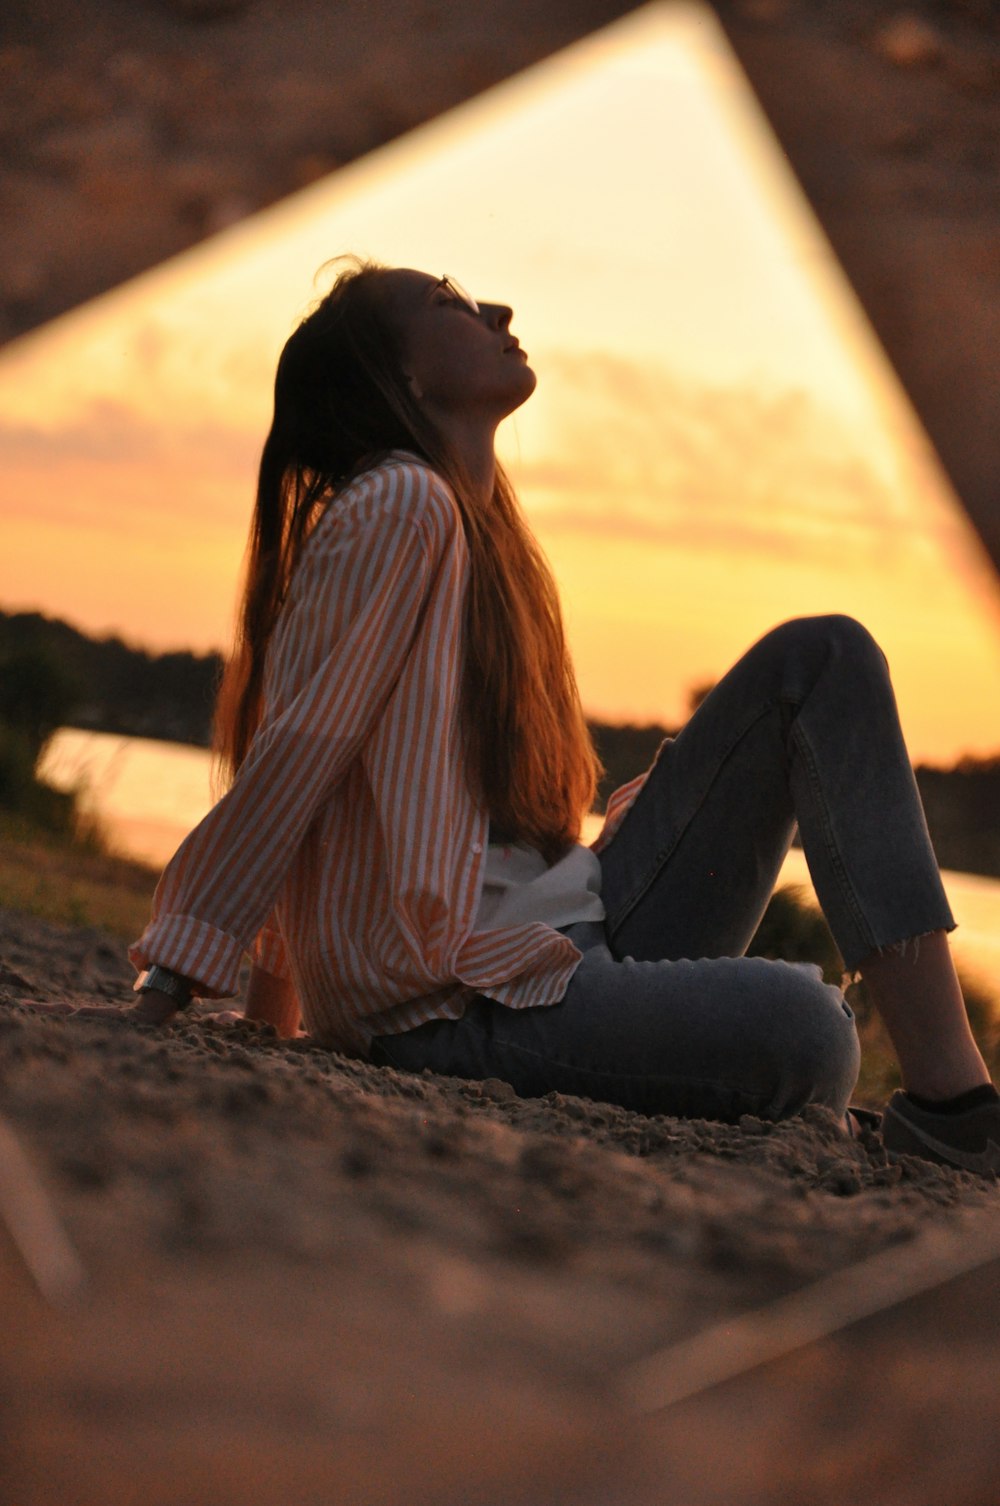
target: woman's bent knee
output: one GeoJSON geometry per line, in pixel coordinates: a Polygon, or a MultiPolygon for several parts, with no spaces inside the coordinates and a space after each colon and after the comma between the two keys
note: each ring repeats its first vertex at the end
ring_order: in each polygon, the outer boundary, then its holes
{"type": "Polygon", "coordinates": [[[873,694],[879,704],[891,691],[887,661],[874,638],[860,622],[846,615],[829,615],[791,619],[771,630],[749,651],[757,663],[766,665],[774,695],[792,705],[801,705],[820,685],[849,706],[862,703],[873,694]]]}
{"type": "Polygon", "coordinates": [[[817,978],[803,980],[796,989],[797,995],[787,1020],[786,1048],[780,1066],[781,1081],[776,1109],[779,1117],[796,1112],[810,1102],[830,1107],[839,1116],[843,1114],[857,1080],[860,1063],[860,1048],[854,1015],[840,991],[817,978]]]}
{"type": "Polygon", "coordinates": [[[770,631],[761,642],[773,640],[785,650],[820,656],[824,661],[831,655],[852,660],[874,657],[884,663],[884,656],[877,642],[867,628],[855,618],[845,614],[824,614],[790,619],[770,631]]]}

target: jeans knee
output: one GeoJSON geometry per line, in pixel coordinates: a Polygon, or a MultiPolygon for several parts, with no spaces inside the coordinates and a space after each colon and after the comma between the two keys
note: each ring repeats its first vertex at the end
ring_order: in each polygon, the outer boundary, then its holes
{"type": "Polygon", "coordinates": [[[887,661],[874,637],[858,620],[844,614],[829,614],[792,619],[778,626],[763,641],[778,651],[781,666],[780,673],[783,684],[794,701],[804,696],[812,685],[831,672],[846,684],[856,681],[859,688],[878,682],[880,694],[889,683],[887,661]]]}
{"type": "Polygon", "coordinates": [[[873,636],[863,624],[849,615],[835,613],[790,619],[773,630],[774,635],[801,650],[821,654],[825,657],[832,654],[849,658],[861,658],[874,655],[882,659],[882,652],[873,636]]]}

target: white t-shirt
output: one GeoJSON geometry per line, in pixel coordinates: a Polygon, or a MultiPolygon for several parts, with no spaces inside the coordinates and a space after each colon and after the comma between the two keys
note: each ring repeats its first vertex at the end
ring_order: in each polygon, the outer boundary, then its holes
{"type": "Polygon", "coordinates": [[[603,921],[605,910],[601,897],[601,869],[599,859],[590,848],[577,843],[551,867],[536,849],[522,843],[490,844],[487,849],[482,891],[474,931],[502,929],[538,920],[556,929],[580,921],[603,921]]]}

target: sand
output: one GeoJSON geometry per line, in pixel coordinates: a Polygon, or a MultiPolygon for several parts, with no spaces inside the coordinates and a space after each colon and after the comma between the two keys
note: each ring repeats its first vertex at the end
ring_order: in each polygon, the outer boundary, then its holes
{"type": "Polygon", "coordinates": [[[0,1230],[0,1499],[16,1506],[305,1502],[572,1503],[845,1502],[861,1465],[869,1500],[924,1500],[898,1464],[899,1448],[932,1494],[951,1452],[976,1466],[955,1502],[996,1502],[1000,1467],[996,1422],[997,1266],[969,1276],[969,1301],[911,1303],[899,1333],[870,1322],[865,1343],[842,1334],[650,1420],[638,1416],[621,1384],[633,1362],[871,1257],[976,1223],[998,1207],[997,1186],[911,1159],[890,1165],[876,1136],[850,1143],[822,1109],[777,1126],[746,1118],[739,1127],[645,1116],[560,1095],[521,1101],[499,1080],[481,1084],[381,1070],[244,1024],[215,1029],[195,1012],[163,1031],[35,1010],[25,1001],[128,1001],[131,975],[120,944],[92,929],[67,929],[0,910],[0,1109],[28,1153],[87,1274],[86,1288],[63,1306],[40,1297],[12,1240],[0,1230]]]}

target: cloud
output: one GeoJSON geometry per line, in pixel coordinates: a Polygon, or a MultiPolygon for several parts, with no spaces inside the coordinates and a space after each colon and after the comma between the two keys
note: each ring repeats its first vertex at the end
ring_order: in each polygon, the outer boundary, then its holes
{"type": "Polygon", "coordinates": [[[52,425],[41,422],[0,424],[0,494],[4,516],[134,534],[174,528],[183,519],[195,536],[222,527],[245,528],[250,512],[261,437],[214,420],[193,418],[181,423],[159,422],[136,411],[127,402],[100,398],[86,403],[72,419],[52,425]]]}
{"type": "MultiPolygon", "coordinates": [[[[541,360],[542,442],[513,470],[538,529],[725,554],[827,564],[838,561],[895,570],[903,563],[928,578],[945,556],[960,568],[967,548],[961,516],[942,507],[934,476],[903,455],[896,477],[864,449],[869,439],[803,392],[699,386],[655,365],[598,352],[550,354],[541,360]]],[[[227,527],[245,536],[263,427],[248,418],[231,421],[213,404],[193,404],[177,417],[176,403],[158,413],[145,390],[136,397],[93,397],[63,422],[29,421],[0,423],[0,487],[5,515],[135,533],[174,529],[182,519],[195,539],[227,527]]],[[[144,358],[154,366],[163,356],[152,331],[144,358]]]]}
{"type": "Polygon", "coordinates": [[[262,438],[216,421],[197,420],[174,424],[157,423],[122,401],[97,397],[83,405],[73,418],[50,426],[41,422],[0,424],[0,446],[5,468],[23,465],[37,466],[42,471],[65,468],[79,462],[110,464],[154,463],[168,457],[175,460],[188,456],[215,471],[253,463],[262,438]]]}
{"type": "Polygon", "coordinates": [[[543,363],[548,417],[545,450],[516,467],[518,483],[544,528],[686,545],[695,549],[747,550],[801,560],[851,553],[890,564],[942,542],[937,534],[950,532],[947,519],[900,492],[899,485],[879,474],[879,460],[865,454],[868,438],[803,392],[778,393],[744,388],[708,388],[683,381],[663,370],[596,351],[586,356],[556,354],[543,363]]]}
{"type": "Polygon", "coordinates": [[[32,466],[43,472],[62,468],[75,462],[132,462],[149,457],[153,450],[155,437],[151,424],[140,419],[123,404],[102,399],[88,403],[74,420],[53,426],[37,423],[9,423],[0,425],[0,440],[5,468],[32,466]]]}

